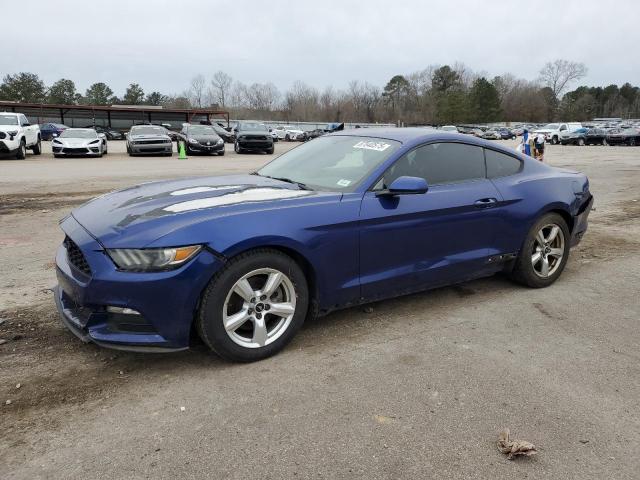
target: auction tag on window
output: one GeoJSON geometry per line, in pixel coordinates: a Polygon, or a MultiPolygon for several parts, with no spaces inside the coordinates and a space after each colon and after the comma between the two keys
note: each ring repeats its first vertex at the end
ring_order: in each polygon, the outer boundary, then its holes
{"type": "Polygon", "coordinates": [[[351,181],[346,179],[340,179],[337,183],[338,186],[345,187],[349,186],[351,183],[351,181]]]}
{"type": "Polygon", "coordinates": [[[392,145],[386,143],[374,141],[361,141],[355,144],[353,148],[364,149],[379,151],[384,151],[392,145]]]}

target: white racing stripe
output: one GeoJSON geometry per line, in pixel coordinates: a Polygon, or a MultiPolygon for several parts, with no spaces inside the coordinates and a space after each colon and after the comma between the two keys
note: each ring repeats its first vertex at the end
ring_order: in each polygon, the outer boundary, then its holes
{"type": "Polygon", "coordinates": [[[182,202],[167,206],[162,210],[176,213],[212,207],[229,205],[248,202],[257,202],[273,200],[293,198],[313,194],[313,191],[297,190],[293,190],[274,188],[249,188],[244,190],[219,196],[193,200],[182,202]]]}

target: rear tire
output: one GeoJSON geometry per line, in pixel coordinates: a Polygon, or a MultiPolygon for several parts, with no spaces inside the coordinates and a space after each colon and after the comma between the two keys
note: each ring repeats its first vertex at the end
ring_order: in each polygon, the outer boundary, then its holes
{"type": "Polygon", "coordinates": [[[256,361],[272,355],[283,349],[295,335],[304,322],[308,310],[309,300],[307,282],[302,270],[293,259],[281,252],[269,249],[257,249],[239,255],[231,260],[214,277],[204,292],[196,321],[196,328],[203,342],[217,354],[228,361],[247,362],[256,361]],[[269,280],[273,278],[277,279],[270,289],[269,280]]]}
{"type": "Polygon", "coordinates": [[[602,140],[602,144],[603,146],[607,146],[609,145],[606,139],[606,138],[602,140]]]}
{"type": "Polygon", "coordinates": [[[243,149],[242,149],[237,141],[234,144],[234,151],[238,154],[239,154],[243,153],[243,149]]]}
{"type": "Polygon", "coordinates": [[[524,242],[511,273],[511,278],[519,283],[534,288],[543,288],[549,286],[557,280],[564,269],[569,256],[570,242],[570,232],[564,219],[558,213],[549,213],[542,216],[531,228],[524,242]]]}
{"type": "Polygon", "coordinates": [[[577,144],[580,146],[584,146],[585,144],[585,140],[581,138],[580,137],[577,141],[577,144]]]}

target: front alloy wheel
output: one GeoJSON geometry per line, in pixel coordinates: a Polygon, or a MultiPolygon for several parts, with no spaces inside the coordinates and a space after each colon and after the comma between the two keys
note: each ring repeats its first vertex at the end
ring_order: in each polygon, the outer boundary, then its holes
{"type": "Polygon", "coordinates": [[[531,261],[534,272],[542,278],[547,278],[553,275],[561,265],[564,254],[565,242],[564,234],[560,226],[553,224],[549,224],[542,227],[538,232],[536,236],[531,257],[531,261]]]}
{"type": "Polygon", "coordinates": [[[296,305],[295,289],[291,281],[283,272],[270,268],[262,268],[248,273],[237,281],[227,296],[223,308],[223,321],[226,332],[233,341],[239,345],[248,348],[259,348],[274,342],[286,331],[294,316],[296,305]]]}
{"type": "Polygon", "coordinates": [[[257,249],[238,255],[227,262],[223,268],[211,281],[203,295],[196,321],[197,330],[204,343],[226,360],[246,362],[260,360],[278,352],[291,340],[304,321],[308,311],[309,297],[306,277],[298,263],[282,252],[270,249],[257,249]]]}

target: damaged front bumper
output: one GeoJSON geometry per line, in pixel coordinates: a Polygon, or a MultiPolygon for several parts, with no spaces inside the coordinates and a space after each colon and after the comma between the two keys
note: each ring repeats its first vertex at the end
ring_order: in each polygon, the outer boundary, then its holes
{"type": "Polygon", "coordinates": [[[104,247],[87,232],[71,215],[62,222],[61,226],[70,241],[59,247],[56,256],[56,272],[58,284],[54,289],[55,302],[63,323],[72,333],[85,342],[92,342],[105,347],[132,351],[155,352],[179,351],[190,347],[191,329],[201,293],[214,273],[222,266],[222,260],[204,248],[195,258],[181,268],[171,271],[140,273],[119,271],[105,252],[104,247]],[[78,261],[78,250],[82,253],[84,264],[78,261]],[[74,244],[74,251],[70,253],[69,244],[74,244]]]}
{"type": "Polygon", "coordinates": [[[587,200],[583,202],[577,214],[574,218],[571,239],[571,247],[575,246],[580,243],[581,240],[588,227],[588,217],[594,202],[594,198],[589,192],[587,200]]]}

